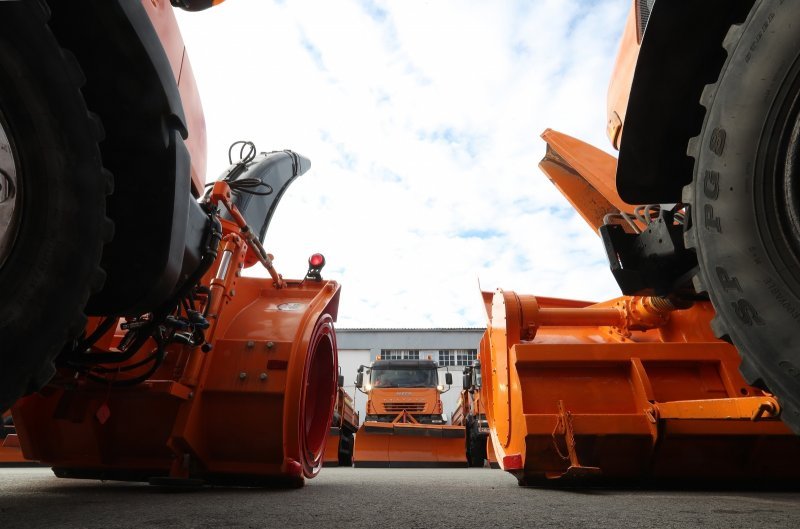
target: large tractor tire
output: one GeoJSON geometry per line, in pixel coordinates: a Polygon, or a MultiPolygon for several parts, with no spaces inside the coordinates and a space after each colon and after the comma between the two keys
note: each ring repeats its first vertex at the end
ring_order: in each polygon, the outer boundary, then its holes
{"type": "Polygon", "coordinates": [[[687,153],[695,159],[693,183],[684,190],[684,201],[692,206],[692,226],[686,233],[687,246],[695,248],[701,270],[695,287],[708,293],[717,313],[712,326],[717,335],[734,343],[742,357],[741,370],[748,382],[765,387],[780,399],[784,421],[800,435],[800,1],[756,1],[744,24],[732,27],[723,43],[728,55],[717,82],[706,87],[700,102],[707,110],[701,134],[691,141],[687,153]]]}
{"type": "Polygon", "coordinates": [[[53,359],[66,342],[81,333],[86,321],[83,311],[90,293],[102,286],[104,274],[99,265],[104,242],[112,237],[113,225],[105,214],[106,194],[111,191],[111,175],[103,169],[98,144],[102,135],[100,124],[88,111],[81,90],[83,75],[72,55],[61,48],[47,25],[49,12],[45,3],[32,0],[0,2],[0,413],[22,395],[35,391],[48,382],[54,372],[53,359]]]}

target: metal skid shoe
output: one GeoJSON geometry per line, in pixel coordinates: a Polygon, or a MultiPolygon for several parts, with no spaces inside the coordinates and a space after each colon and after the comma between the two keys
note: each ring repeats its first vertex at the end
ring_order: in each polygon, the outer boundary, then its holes
{"type": "Polygon", "coordinates": [[[584,466],[579,463],[576,448],[574,429],[572,423],[572,414],[564,409],[563,400],[558,400],[558,420],[554,434],[554,446],[563,460],[570,462],[565,472],[547,473],[546,476],[549,479],[587,479],[600,476],[602,472],[599,467],[584,466]],[[567,455],[564,455],[559,448],[556,438],[556,434],[560,434],[564,436],[564,441],[566,445],[567,455]]]}
{"type": "Polygon", "coordinates": [[[321,279],[320,270],[325,260],[315,256],[311,273],[301,281],[282,278],[262,244],[269,221],[286,187],[309,167],[308,160],[290,151],[253,155],[232,166],[205,196],[201,204],[210,221],[199,225],[200,235],[186,239],[206,241],[204,268],[190,276],[197,279],[176,286],[177,297],[164,301],[162,307],[137,317],[92,319],[78,348],[62,359],[58,376],[39,393],[20,400],[13,410],[22,449],[27,457],[54,467],[58,476],[146,481],[160,487],[192,488],[210,484],[297,487],[320,470],[334,403],[337,380],[337,350],[333,323],[337,316],[340,286],[335,282],[321,279]],[[261,263],[269,277],[242,277],[243,268],[261,263]]]}

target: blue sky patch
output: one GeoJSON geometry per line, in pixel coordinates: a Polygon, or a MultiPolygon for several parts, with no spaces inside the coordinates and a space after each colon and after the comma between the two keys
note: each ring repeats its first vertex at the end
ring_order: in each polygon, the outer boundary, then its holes
{"type": "Polygon", "coordinates": [[[498,237],[502,237],[504,234],[499,231],[491,229],[471,229],[467,230],[464,230],[457,232],[457,236],[461,238],[468,238],[489,239],[498,237]]]}
{"type": "Polygon", "coordinates": [[[310,39],[303,34],[301,34],[300,41],[301,45],[318,69],[325,71],[326,68],[322,59],[322,54],[319,48],[316,47],[310,39]]]}

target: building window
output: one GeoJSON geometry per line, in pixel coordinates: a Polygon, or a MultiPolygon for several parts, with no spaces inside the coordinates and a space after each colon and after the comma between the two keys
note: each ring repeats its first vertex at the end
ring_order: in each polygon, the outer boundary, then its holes
{"type": "Polygon", "coordinates": [[[388,360],[419,360],[419,350],[411,350],[389,349],[381,349],[381,359],[388,360]]]}
{"type": "Polygon", "coordinates": [[[439,350],[438,359],[438,364],[440,367],[451,366],[455,366],[455,358],[452,351],[448,350],[439,350]]]}
{"type": "Polygon", "coordinates": [[[466,366],[471,365],[473,361],[477,359],[477,350],[456,350],[456,357],[457,365],[462,366],[466,366]]]}
{"type": "Polygon", "coordinates": [[[467,366],[477,359],[477,350],[473,349],[466,349],[464,350],[439,350],[438,363],[439,367],[456,366],[467,366]]]}

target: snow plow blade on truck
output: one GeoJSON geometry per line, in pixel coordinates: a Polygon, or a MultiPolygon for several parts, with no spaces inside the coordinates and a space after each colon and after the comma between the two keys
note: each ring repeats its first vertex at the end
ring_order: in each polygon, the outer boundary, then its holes
{"type": "Polygon", "coordinates": [[[438,426],[406,422],[384,423],[372,421],[363,424],[356,435],[356,446],[355,467],[387,467],[391,468],[422,467],[466,467],[464,451],[465,433],[464,427],[448,425],[438,426]]]}
{"type": "MultiPolygon", "coordinates": [[[[429,360],[382,360],[378,358],[368,369],[370,381],[365,384],[363,380],[365,366],[360,367],[355,385],[368,394],[366,419],[356,434],[354,460],[354,467],[466,467],[467,463],[464,449],[465,437],[465,427],[444,424],[440,393],[446,391],[438,382],[438,372],[436,364],[429,360]]],[[[446,372],[446,385],[452,384],[451,374],[446,372]]]]}

